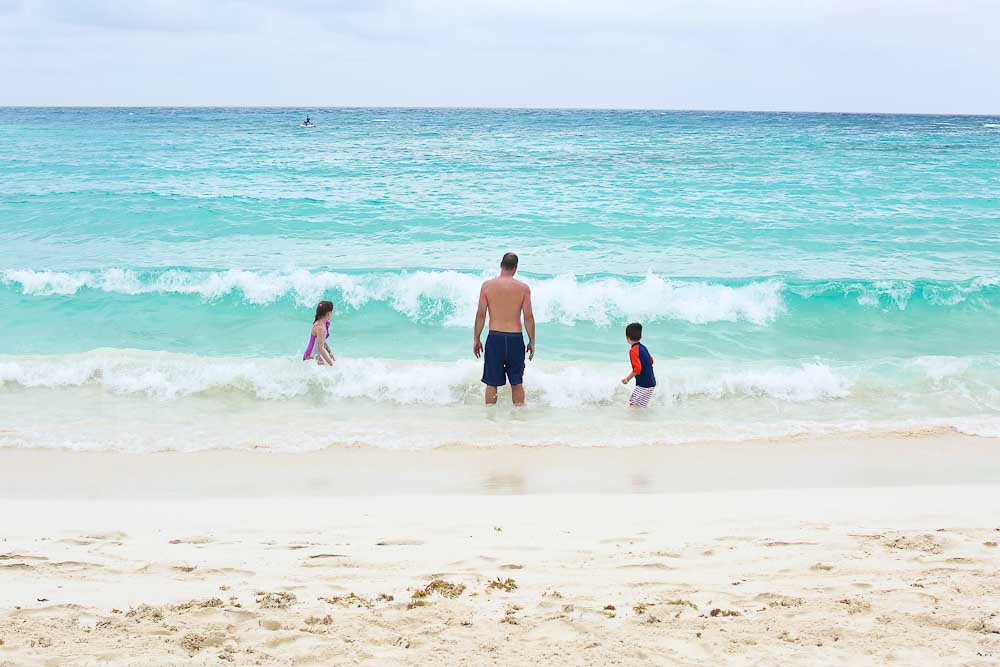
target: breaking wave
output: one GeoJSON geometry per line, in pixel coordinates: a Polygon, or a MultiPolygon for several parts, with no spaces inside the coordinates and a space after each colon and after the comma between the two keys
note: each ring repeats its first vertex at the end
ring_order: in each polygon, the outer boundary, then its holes
{"type": "MultiPolygon", "coordinates": [[[[537,322],[571,324],[582,322],[605,324],[626,319],[687,321],[696,324],[743,321],[760,326],[768,325],[788,309],[793,301],[835,299],[862,306],[905,310],[912,302],[921,301],[936,306],[952,306],[974,298],[992,308],[1000,299],[1000,279],[986,278],[950,283],[910,281],[834,281],[788,282],[767,278],[732,283],[695,279],[670,279],[651,273],[642,278],[560,276],[529,279],[537,322]]],[[[265,305],[287,297],[302,305],[311,305],[323,298],[333,298],[340,309],[358,310],[375,303],[385,304],[410,319],[452,326],[467,326],[475,311],[482,275],[452,271],[414,271],[399,273],[347,273],[301,270],[286,272],[160,270],[147,272],[123,269],[69,272],[10,269],[0,272],[0,285],[28,296],[74,295],[88,291],[127,295],[193,295],[208,301],[234,297],[249,305],[265,305]]]]}
{"type": "MultiPolygon", "coordinates": [[[[480,364],[472,360],[450,362],[404,361],[370,358],[339,360],[333,368],[321,368],[306,362],[277,358],[227,358],[134,350],[102,349],[80,354],[43,356],[0,355],[0,388],[50,388],[97,387],[110,393],[168,400],[191,396],[231,393],[269,401],[311,397],[351,399],[407,405],[449,405],[481,401],[480,364]]],[[[659,392],[672,402],[693,400],[764,399],[795,403],[865,397],[876,392],[894,391],[900,395],[947,389],[949,382],[958,382],[954,390],[966,394],[978,391],[974,383],[982,376],[981,401],[993,401],[1000,410],[1000,392],[989,383],[1000,375],[1000,360],[949,357],[924,357],[876,365],[835,367],[819,361],[804,363],[749,363],[739,368],[727,363],[675,359],[658,365],[659,392]]],[[[629,389],[620,386],[621,365],[595,362],[551,363],[533,362],[527,370],[528,385],[538,401],[552,407],[579,408],[623,401],[629,389]]]]}

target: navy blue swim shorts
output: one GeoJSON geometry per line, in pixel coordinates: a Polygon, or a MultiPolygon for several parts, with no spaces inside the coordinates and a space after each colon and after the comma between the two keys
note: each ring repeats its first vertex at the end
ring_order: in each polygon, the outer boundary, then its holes
{"type": "Polygon", "coordinates": [[[484,366],[482,382],[490,386],[497,387],[504,386],[509,379],[510,385],[519,385],[523,383],[523,374],[525,366],[525,355],[526,349],[522,332],[506,332],[490,331],[485,343],[484,366]]]}

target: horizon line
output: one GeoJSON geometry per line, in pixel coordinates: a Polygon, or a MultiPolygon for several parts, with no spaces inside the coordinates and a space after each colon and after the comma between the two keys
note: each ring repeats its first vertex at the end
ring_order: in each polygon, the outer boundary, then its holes
{"type": "Polygon", "coordinates": [[[728,109],[648,107],[601,107],[547,106],[539,107],[517,106],[461,106],[437,105],[433,106],[409,105],[324,105],[314,106],[292,105],[121,105],[114,104],[102,105],[64,105],[0,104],[0,109],[161,109],[222,110],[254,109],[277,110],[388,110],[423,111],[564,111],[587,112],[649,112],[672,113],[765,114],[857,115],[876,116],[937,116],[960,117],[1000,117],[1000,113],[872,111],[804,110],[774,109],[728,109]]]}

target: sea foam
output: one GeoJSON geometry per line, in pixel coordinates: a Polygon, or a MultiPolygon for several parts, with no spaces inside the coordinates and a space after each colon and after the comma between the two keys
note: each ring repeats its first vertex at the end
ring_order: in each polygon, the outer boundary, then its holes
{"type": "MultiPolygon", "coordinates": [[[[373,358],[340,359],[331,369],[293,359],[273,358],[230,358],[135,350],[101,349],[84,353],[48,356],[0,355],[0,388],[65,388],[96,387],[113,394],[142,396],[161,400],[224,393],[271,401],[309,397],[331,400],[359,400],[407,405],[437,405],[474,404],[481,401],[481,363],[470,359],[452,362],[408,361],[373,358]]],[[[871,364],[835,366],[824,362],[748,362],[740,364],[693,359],[661,359],[657,365],[658,401],[661,405],[694,400],[715,402],[731,399],[761,399],[790,403],[802,403],[858,398],[884,400],[919,395],[950,381],[957,396],[986,402],[1000,398],[992,384],[1000,374],[1000,358],[919,357],[871,364]]],[[[623,401],[629,390],[618,382],[624,369],[621,364],[597,362],[558,362],[532,361],[526,371],[526,384],[541,404],[562,408],[584,408],[623,401]]]]}
{"type": "MultiPolygon", "coordinates": [[[[488,276],[450,271],[422,271],[357,274],[318,271],[264,272],[233,270],[214,272],[165,271],[146,273],[118,268],[95,272],[69,272],[10,270],[0,273],[0,281],[26,295],[74,295],[86,289],[128,295],[153,294],[196,295],[208,301],[234,295],[251,304],[267,304],[288,296],[301,304],[312,305],[322,298],[335,298],[341,308],[359,309],[370,303],[385,303],[411,319],[442,321],[445,326],[466,326],[475,313],[481,281],[488,276]]],[[[783,308],[781,282],[766,280],[737,285],[699,281],[667,279],[651,273],[636,281],[617,277],[578,278],[572,274],[540,279],[528,278],[537,322],[573,323],[586,322],[605,324],[621,318],[674,319],[698,323],[744,320],[761,326],[773,320],[783,308]]]]}
{"type": "MultiPolygon", "coordinates": [[[[284,400],[310,396],[403,404],[447,405],[481,401],[481,363],[472,360],[451,362],[401,361],[373,358],[339,360],[333,368],[321,368],[303,361],[271,358],[240,359],[133,350],[102,349],[86,353],[51,356],[0,356],[0,386],[50,389],[84,387],[98,387],[113,394],[142,396],[163,400],[221,392],[240,394],[263,400],[284,400]]],[[[739,369],[690,361],[661,363],[658,372],[662,401],[764,397],[793,402],[843,398],[851,394],[851,382],[847,377],[823,363],[755,365],[739,369]]],[[[622,365],[593,362],[554,363],[534,362],[527,369],[526,380],[540,402],[554,407],[579,408],[622,401],[629,391],[619,383],[622,365]]]]}

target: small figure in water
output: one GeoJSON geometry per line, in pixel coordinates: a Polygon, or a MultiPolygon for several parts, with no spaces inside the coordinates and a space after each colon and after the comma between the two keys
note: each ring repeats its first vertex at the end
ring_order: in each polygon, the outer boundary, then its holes
{"type": "Polygon", "coordinates": [[[317,306],[314,320],[308,345],[303,356],[304,361],[315,359],[318,365],[332,366],[335,358],[330,347],[327,342],[330,334],[330,322],[332,317],[333,305],[332,301],[321,301],[317,306]]]}
{"type": "Polygon", "coordinates": [[[312,125],[312,123],[311,118],[307,116],[304,122],[303,121],[303,125],[307,126],[312,125]]]}
{"type": "Polygon", "coordinates": [[[627,385],[634,377],[636,384],[629,399],[629,406],[644,408],[648,407],[653,396],[656,381],[653,368],[654,362],[653,358],[646,347],[641,342],[643,330],[641,323],[630,323],[626,328],[626,340],[630,348],[629,356],[632,372],[621,381],[627,385]]]}

